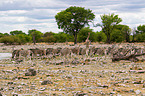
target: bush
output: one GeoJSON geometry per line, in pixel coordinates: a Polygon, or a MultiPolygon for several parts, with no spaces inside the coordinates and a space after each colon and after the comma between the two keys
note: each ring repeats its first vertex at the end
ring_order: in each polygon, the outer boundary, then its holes
{"type": "Polygon", "coordinates": [[[90,32],[90,36],[89,39],[91,42],[95,42],[96,40],[95,34],[96,36],[95,32],[91,31],[93,30],[88,27],[84,27],[86,28],[82,28],[78,34],[78,42],[85,42],[85,40],[86,40],[88,36],[88,32],[90,32]]]}
{"type": "Polygon", "coordinates": [[[143,34],[139,34],[135,36],[136,41],[139,42],[144,42],[145,40],[145,33],[141,33],[143,34]]]}
{"type": "Polygon", "coordinates": [[[116,29],[117,30],[114,30],[111,34],[111,41],[113,42],[117,42],[117,43],[121,42],[125,40],[123,35],[121,31],[116,29]]]}
{"type": "Polygon", "coordinates": [[[59,32],[59,33],[54,35],[55,39],[56,37],[56,42],[62,42],[60,43],[65,42],[67,41],[70,42],[74,41],[74,37],[70,35],[63,32],[59,32]]]}
{"type": "Polygon", "coordinates": [[[45,42],[52,43],[50,42],[55,42],[56,40],[56,38],[52,35],[50,36],[44,37],[43,40],[45,42]]]}
{"type": "Polygon", "coordinates": [[[96,32],[96,41],[99,42],[106,42],[107,38],[105,34],[105,32],[104,34],[101,30],[100,32],[96,32]]]}
{"type": "Polygon", "coordinates": [[[11,44],[9,45],[16,44],[20,44],[18,45],[23,44],[24,44],[28,42],[32,41],[31,37],[27,35],[21,34],[17,34],[19,35],[15,35],[5,36],[0,39],[0,42],[6,44],[11,44]]]}
{"type": "Polygon", "coordinates": [[[9,45],[14,44],[19,44],[20,40],[18,37],[14,36],[4,36],[6,37],[2,37],[0,40],[0,42],[6,44],[11,44],[9,45]]]}

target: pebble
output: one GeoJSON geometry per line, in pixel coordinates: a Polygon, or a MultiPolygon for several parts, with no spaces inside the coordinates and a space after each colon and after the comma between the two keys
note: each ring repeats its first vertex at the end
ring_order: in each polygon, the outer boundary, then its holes
{"type": "Polygon", "coordinates": [[[141,92],[140,90],[136,90],[135,92],[138,96],[141,92]]]}
{"type": "Polygon", "coordinates": [[[42,85],[52,84],[54,83],[48,80],[44,80],[41,84],[42,85]]]}

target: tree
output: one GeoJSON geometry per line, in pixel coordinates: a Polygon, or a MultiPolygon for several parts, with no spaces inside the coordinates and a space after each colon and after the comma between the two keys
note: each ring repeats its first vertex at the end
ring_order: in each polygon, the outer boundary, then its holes
{"type": "Polygon", "coordinates": [[[96,41],[96,36],[94,35],[96,35],[94,31],[93,33],[93,30],[88,27],[84,27],[86,28],[82,28],[78,34],[78,41],[81,42],[85,42],[85,40],[86,40],[88,36],[88,32],[90,32],[89,40],[93,41],[92,42],[96,41]]]}
{"type": "Polygon", "coordinates": [[[101,30],[100,32],[96,32],[96,37],[95,35],[96,41],[100,42],[103,41],[101,42],[106,42],[106,37],[105,32],[104,34],[101,30]]]}
{"type": "Polygon", "coordinates": [[[24,32],[17,30],[13,31],[11,31],[10,34],[13,35],[23,34],[26,35],[24,32]]]}
{"type": "Polygon", "coordinates": [[[135,37],[137,42],[145,42],[145,33],[141,33],[143,34],[137,34],[135,37]]]}
{"type": "Polygon", "coordinates": [[[4,33],[4,36],[9,36],[9,34],[8,33],[4,33]]]}
{"type": "MultiPolygon", "coordinates": [[[[120,25],[115,25],[114,28],[114,30],[116,30],[116,29],[121,31],[122,34],[121,35],[123,36],[122,41],[123,39],[127,42],[131,41],[130,40],[131,28],[130,30],[129,26],[125,25],[118,24],[120,25]]],[[[118,32],[120,31],[115,31],[117,32],[118,32]]]]}
{"type": "Polygon", "coordinates": [[[96,24],[95,28],[96,27],[98,26],[102,27],[102,31],[104,32],[107,37],[107,42],[106,40],[107,43],[111,43],[110,37],[112,32],[113,32],[114,26],[118,24],[123,20],[117,16],[119,15],[110,14],[108,15],[103,14],[105,15],[101,15],[102,23],[103,24],[96,24]]]}
{"type": "Polygon", "coordinates": [[[139,25],[137,28],[136,32],[137,34],[144,33],[145,33],[145,25],[139,25]]]}
{"type": "Polygon", "coordinates": [[[0,38],[4,36],[4,34],[2,33],[0,33],[0,38]]]}
{"type": "Polygon", "coordinates": [[[20,41],[19,44],[24,44],[28,42],[31,42],[32,38],[31,36],[22,34],[16,34],[18,35],[14,35],[19,38],[20,41]]]}
{"type": "Polygon", "coordinates": [[[44,33],[43,37],[45,37],[49,36],[54,35],[54,33],[50,31],[51,32],[48,32],[44,33]]]}
{"type": "Polygon", "coordinates": [[[64,42],[69,41],[67,42],[72,41],[73,41],[73,36],[65,33],[63,32],[59,32],[59,33],[54,35],[55,39],[56,37],[56,42],[62,42],[60,43],[64,42]]]}
{"type": "Polygon", "coordinates": [[[72,7],[67,8],[67,9],[62,11],[58,13],[57,14],[55,17],[57,24],[59,29],[63,29],[64,32],[71,34],[74,36],[74,44],[77,44],[77,35],[82,28],[86,25],[90,25],[88,23],[92,21],[95,17],[94,13],[91,13],[93,12],[89,9],[86,9],[82,7],[70,6],[72,7]]]}
{"type": "Polygon", "coordinates": [[[135,37],[136,41],[140,42],[144,42],[145,40],[145,25],[139,25],[137,28],[136,32],[135,30],[136,33],[134,37],[135,37]]]}
{"type": "Polygon", "coordinates": [[[14,44],[19,44],[20,43],[20,39],[16,36],[11,35],[9,36],[5,36],[1,38],[0,37],[0,42],[6,44],[11,44],[9,45],[14,44]]]}
{"type": "Polygon", "coordinates": [[[122,30],[114,29],[112,33],[110,35],[110,40],[114,42],[118,42],[117,43],[121,42],[125,40],[123,35],[121,31],[122,30]]]}
{"type": "Polygon", "coordinates": [[[32,35],[33,42],[35,45],[37,41],[38,42],[41,38],[43,34],[44,33],[40,33],[42,32],[35,30],[37,29],[31,29],[33,30],[29,30],[28,33],[31,37],[32,35]]]}

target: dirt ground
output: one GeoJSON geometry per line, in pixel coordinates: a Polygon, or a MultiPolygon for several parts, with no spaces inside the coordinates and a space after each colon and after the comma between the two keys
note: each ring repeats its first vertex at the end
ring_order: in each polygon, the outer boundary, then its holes
{"type": "MultiPolygon", "coordinates": [[[[123,60],[115,62],[112,62],[111,57],[112,56],[92,56],[94,57],[88,56],[75,55],[72,57],[61,57],[57,56],[53,58],[37,59],[38,58],[31,60],[24,60],[21,62],[16,61],[9,59],[0,60],[0,93],[4,96],[145,96],[145,61],[131,62],[132,61],[123,60]],[[32,68],[36,70],[36,76],[25,76],[25,74],[29,68],[32,68]],[[48,80],[52,82],[52,83],[44,85],[42,85],[43,80],[48,80]]],[[[44,48],[58,46],[62,46],[60,45],[45,45],[40,44],[42,45],[27,45],[15,46],[15,49],[23,48],[27,49],[35,47],[44,48]]],[[[14,46],[1,46],[0,48],[0,52],[11,52],[14,46]]],[[[144,47],[144,44],[135,44],[135,45],[140,47],[144,47]]],[[[101,46],[110,46],[112,45],[105,45],[102,44],[101,46]]],[[[145,58],[145,56],[141,56],[141,58],[145,58]]],[[[98,45],[95,46],[100,46],[98,43],[98,45]]]]}

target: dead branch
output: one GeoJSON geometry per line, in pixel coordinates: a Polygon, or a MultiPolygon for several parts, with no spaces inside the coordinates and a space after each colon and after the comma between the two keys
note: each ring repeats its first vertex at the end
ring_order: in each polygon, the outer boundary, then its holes
{"type": "Polygon", "coordinates": [[[121,56],[123,57],[117,56],[112,58],[112,61],[116,61],[125,60],[137,61],[139,60],[135,57],[145,55],[145,51],[144,53],[138,53],[134,52],[134,54],[126,55],[128,56],[121,56]]]}

